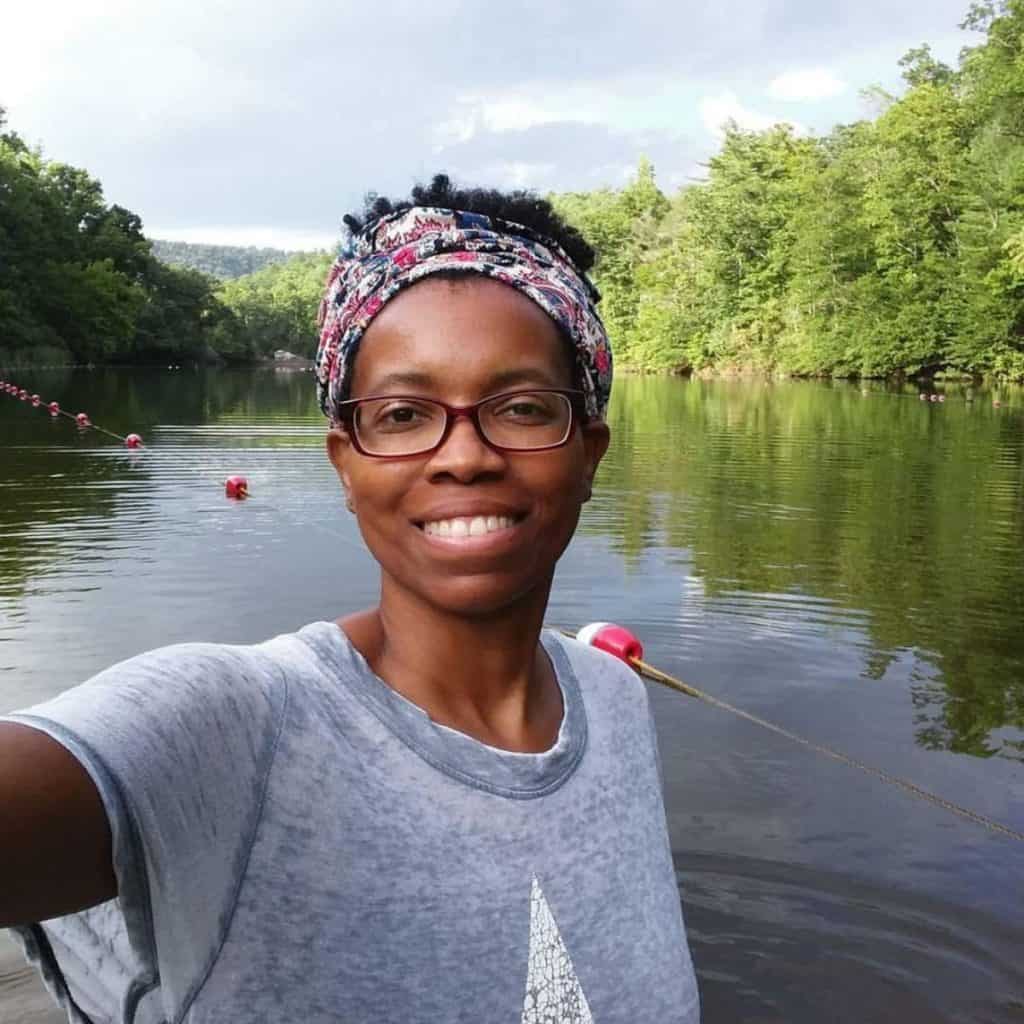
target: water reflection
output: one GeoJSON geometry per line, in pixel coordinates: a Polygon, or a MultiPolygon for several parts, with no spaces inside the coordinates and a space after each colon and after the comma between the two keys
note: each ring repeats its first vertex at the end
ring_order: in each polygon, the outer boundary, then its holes
{"type": "Polygon", "coordinates": [[[635,377],[621,382],[610,411],[616,442],[602,480],[606,500],[585,528],[615,535],[617,549],[628,559],[656,545],[687,553],[701,586],[700,611],[738,618],[749,635],[764,629],[800,644],[802,636],[854,628],[863,635],[863,676],[882,681],[898,651],[913,650],[928,667],[912,687],[917,741],[924,746],[983,756],[1021,757],[1024,722],[1024,635],[1019,628],[1024,610],[1024,424],[1020,399],[996,409],[980,395],[968,404],[963,390],[952,390],[945,404],[919,402],[916,392],[798,383],[686,382],[635,377]]]}

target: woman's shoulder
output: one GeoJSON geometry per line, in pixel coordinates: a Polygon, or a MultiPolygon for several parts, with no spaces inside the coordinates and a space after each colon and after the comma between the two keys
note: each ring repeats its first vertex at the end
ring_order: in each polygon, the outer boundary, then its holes
{"type": "Polygon", "coordinates": [[[159,719],[167,723],[189,719],[262,715],[279,713],[292,677],[317,671],[318,662],[307,638],[316,635],[319,622],[254,643],[193,641],[170,644],[139,653],[108,666],[82,682],[70,681],[70,686],[46,702],[14,714],[61,719],[87,719],[100,714],[105,720],[122,713],[127,721],[159,719]]]}
{"type": "Polygon", "coordinates": [[[99,687],[150,686],[167,686],[196,687],[209,690],[221,683],[236,684],[246,680],[257,682],[265,675],[276,674],[279,665],[287,661],[289,652],[299,649],[292,639],[299,634],[282,634],[260,642],[248,643],[201,641],[178,642],[144,651],[107,667],[86,681],[85,685],[99,687]]]}
{"type": "Polygon", "coordinates": [[[647,715],[648,701],[646,687],[637,673],[619,658],[553,630],[546,630],[544,636],[549,653],[554,647],[566,658],[586,701],[602,700],[623,709],[631,708],[643,715],[647,715]]]}

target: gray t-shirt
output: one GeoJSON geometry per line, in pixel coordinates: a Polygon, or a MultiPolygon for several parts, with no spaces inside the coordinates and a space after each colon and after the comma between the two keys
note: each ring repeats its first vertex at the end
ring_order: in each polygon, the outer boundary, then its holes
{"type": "Polygon", "coordinates": [[[318,622],[254,646],[187,644],[159,649],[121,663],[41,706],[7,717],[52,735],[83,763],[100,791],[111,825],[119,898],[79,914],[15,930],[74,1022],[345,1024],[480,1024],[696,1024],[700,1010],[667,834],[653,730],[644,686],[626,666],[607,655],[546,631],[542,637],[563,694],[564,716],[556,744],[539,755],[501,751],[439,724],[380,680],[334,622],[318,622]]]}

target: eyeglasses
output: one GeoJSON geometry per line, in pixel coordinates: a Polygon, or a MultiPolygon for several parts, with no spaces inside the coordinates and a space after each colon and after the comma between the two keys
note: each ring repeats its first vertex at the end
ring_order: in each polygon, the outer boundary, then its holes
{"type": "Polygon", "coordinates": [[[432,453],[444,443],[456,418],[469,418],[484,443],[500,452],[527,452],[558,448],[569,440],[576,422],[586,418],[583,391],[544,388],[503,393],[489,397],[471,405],[459,407],[423,397],[398,395],[358,398],[338,403],[339,416],[357,451],[364,455],[379,458],[401,458],[432,453]]]}

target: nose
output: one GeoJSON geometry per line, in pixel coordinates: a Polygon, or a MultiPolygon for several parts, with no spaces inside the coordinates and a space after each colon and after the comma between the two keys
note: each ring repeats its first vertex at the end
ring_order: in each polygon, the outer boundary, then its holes
{"type": "Polygon", "coordinates": [[[426,470],[430,476],[447,475],[465,484],[482,475],[491,475],[502,472],[505,467],[505,455],[487,444],[478,431],[471,417],[465,414],[456,416],[442,445],[431,455],[426,470]]]}

